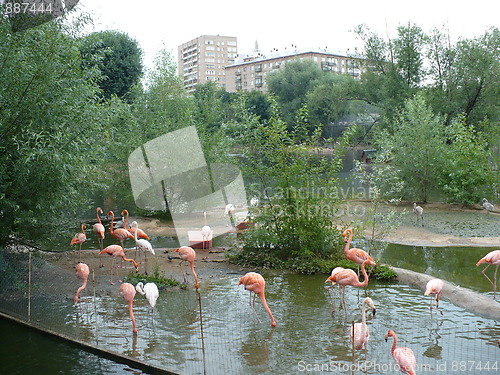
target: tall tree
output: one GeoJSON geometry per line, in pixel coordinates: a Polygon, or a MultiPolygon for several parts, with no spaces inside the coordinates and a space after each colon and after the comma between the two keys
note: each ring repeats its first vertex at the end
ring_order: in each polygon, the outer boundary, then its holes
{"type": "Polygon", "coordinates": [[[319,84],[320,80],[324,73],[317,64],[309,60],[299,61],[301,60],[294,60],[286,63],[283,68],[269,75],[267,81],[270,93],[277,97],[278,105],[282,109],[283,117],[291,130],[298,111],[305,103],[307,98],[306,96],[308,92],[319,84]]]}
{"type": "Polygon", "coordinates": [[[453,118],[460,114],[464,114],[467,122],[479,126],[486,117],[491,121],[498,121],[499,113],[498,93],[500,89],[500,31],[496,28],[491,28],[478,38],[460,40],[454,47],[449,41],[447,35],[435,30],[431,35],[429,52],[429,57],[431,69],[431,83],[427,89],[426,94],[434,109],[444,116],[446,124],[450,124],[453,118]]]}
{"type": "Polygon", "coordinates": [[[445,195],[450,201],[469,205],[479,203],[484,196],[492,196],[493,190],[491,187],[495,184],[495,176],[492,163],[490,161],[490,153],[488,149],[488,143],[476,130],[473,125],[467,125],[464,115],[458,115],[445,130],[446,137],[448,141],[440,171],[439,182],[445,195]]]}
{"type": "Polygon", "coordinates": [[[113,94],[121,98],[127,98],[133,86],[139,83],[139,80],[143,71],[142,60],[142,52],[137,42],[125,33],[110,30],[93,33],[85,37],[81,49],[82,54],[85,66],[96,66],[102,71],[103,79],[99,82],[104,98],[109,99],[113,94]]]}
{"type": "Polygon", "coordinates": [[[408,87],[417,88],[422,80],[424,75],[423,64],[423,49],[427,39],[421,28],[409,22],[407,26],[400,26],[397,28],[398,36],[394,41],[394,53],[397,66],[400,74],[408,87]]]}
{"type": "Polygon", "coordinates": [[[0,68],[0,184],[0,244],[24,240],[37,240],[48,236],[55,221],[64,214],[69,215],[89,201],[85,193],[95,186],[93,159],[94,141],[99,138],[103,123],[102,115],[105,109],[95,101],[98,88],[93,83],[96,78],[93,72],[83,71],[78,41],[64,33],[62,25],[54,21],[14,34],[6,20],[0,17],[0,54],[2,61],[0,68]]]}
{"type": "Polygon", "coordinates": [[[428,201],[431,194],[436,189],[439,171],[442,160],[444,146],[441,117],[435,115],[426,103],[422,95],[416,95],[414,98],[407,100],[404,108],[399,111],[391,127],[393,133],[384,133],[379,140],[379,145],[386,156],[391,162],[393,169],[398,175],[399,180],[404,183],[403,197],[411,200],[428,201]]]}

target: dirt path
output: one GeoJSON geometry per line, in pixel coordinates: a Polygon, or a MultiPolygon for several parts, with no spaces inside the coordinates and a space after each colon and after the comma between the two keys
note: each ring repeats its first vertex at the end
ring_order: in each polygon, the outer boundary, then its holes
{"type": "MultiPolygon", "coordinates": [[[[412,202],[407,202],[397,205],[385,206],[381,209],[391,208],[399,212],[405,211],[406,213],[399,227],[393,231],[385,238],[386,242],[408,245],[440,247],[441,246],[459,246],[500,247],[500,211],[489,213],[478,205],[470,208],[464,208],[458,205],[443,204],[439,203],[422,204],[424,211],[424,226],[416,225],[415,218],[412,212],[412,202]]],[[[370,204],[369,202],[354,202],[358,208],[357,212],[366,212],[370,204]]],[[[365,231],[365,236],[369,237],[369,231],[365,231]]],[[[351,220],[357,217],[351,216],[351,220]]]]}

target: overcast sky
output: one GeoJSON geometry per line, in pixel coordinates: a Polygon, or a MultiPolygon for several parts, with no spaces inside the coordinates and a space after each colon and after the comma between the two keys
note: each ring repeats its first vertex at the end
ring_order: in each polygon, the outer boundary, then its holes
{"type": "Polygon", "coordinates": [[[80,0],[81,9],[91,14],[95,21],[95,30],[113,29],[125,32],[138,41],[144,51],[145,64],[150,67],[153,56],[164,46],[177,56],[177,46],[201,35],[221,35],[237,37],[239,53],[252,53],[256,40],[261,51],[266,54],[274,48],[281,50],[293,44],[301,48],[323,48],[342,53],[361,45],[350,30],[363,23],[382,36],[394,36],[398,25],[407,24],[410,20],[427,32],[434,28],[446,28],[450,33],[453,42],[460,38],[471,38],[479,36],[492,26],[499,27],[498,7],[493,0],[477,0],[470,2],[459,2],[455,0],[421,0],[417,1],[387,0],[379,1],[353,0],[312,0],[296,2],[275,0],[183,0],[146,0],[142,1],[120,0],[80,0]]]}

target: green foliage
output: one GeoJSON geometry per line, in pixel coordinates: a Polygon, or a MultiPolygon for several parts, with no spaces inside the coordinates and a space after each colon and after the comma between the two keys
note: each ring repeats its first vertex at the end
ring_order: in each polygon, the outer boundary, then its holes
{"type": "Polygon", "coordinates": [[[466,116],[462,115],[453,120],[449,127],[447,127],[445,133],[449,143],[444,154],[442,170],[440,177],[440,183],[445,194],[451,202],[457,202],[468,205],[477,204],[485,196],[490,196],[492,192],[490,189],[494,182],[494,175],[490,161],[490,154],[487,149],[488,144],[477,132],[472,125],[467,125],[465,117],[466,116]]]}
{"type": "Polygon", "coordinates": [[[162,289],[170,287],[175,287],[180,285],[180,282],[169,278],[167,278],[161,275],[158,270],[155,270],[153,275],[140,274],[131,272],[126,278],[126,282],[133,283],[131,284],[135,285],[140,282],[146,283],[151,282],[156,284],[159,289],[162,289]]]}
{"type": "Polygon", "coordinates": [[[423,32],[421,28],[409,22],[407,26],[398,26],[398,37],[394,41],[394,54],[399,72],[405,83],[410,87],[418,87],[422,80],[424,74],[423,63],[424,56],[423,53],[423,49],[427,40],[427,36],[423,32]]]}
{"type": "Polygon", "coordinates": [[[78,41],[66,34],[58,22],[50,22],[14,35],[5,20],[0,22],[0,54],[2,61],[0,72],[0,156],[0,214],[2,221],[0,232],[0,244],[16,241],[45,238],[59,226],[52,227],[63,215],[67,217],[86,206],[88,199],[82,192],[92,190],[97,186],[93,154],[96,149],[93,141],[98,140],[104,122],[103,115],[107,110],[95,100],[98,90],[94,84],[95,72],[82,70],[78,41]]]}
{"type": "Polygon", "coordinates": [[[317,85],[325,74],[315,62],[308,60],[301,61],[295,60],[286,63],[284,67],[271,74],[267,77],[267,84],[272,95],[276,96],[279,106],[282,110],[283,115],[283,119],[288,125],[290,131],[293,127],[294,121],[300,108],[305,104],[307,93],[317,85]]]}
{"type": "Polygon", "coordinates": [[[99,82],[104,98],[109,99],[113,94],[121,98],[130,98],[131,88],[138,84],[143,69],[142,64],[142,52],[137,42],[124,33],[116,31],[107,30],[99,32],[93,33],[84,38],[81,48],[81,52],[83,57],[83,65],[87,68],[97,66],[102,73],[103,77],[99,82]]]}
{"type": "Polygon", "coordinates": [[[373,270],[373,275],[377,280],[382,281],[392,281],[397,278],[397,274],[390,266],[386,265],[377,265],[373,270]]]}
{"type": "Polygon", "coordinates": [[[435,116],[421,95],[417,95],[412,99],[408,100],[404,109],[400,111],[391,126],[392,132],[383,134],[378,141],[381,148],[386,154],[385,158],[390,161],[392,170],[396,175],[398,180],[403,181],[402,190],[402,197],[411,200],[427,201],[431,193],[436,188],[438,172],[443,158],[444,145],[441,120],[439,116],[435,116]]]}
{"type": "MultiPolygon", "coordinates": [[[[258,197],[261,205],[252,213],[258,225],[256,229],[245,233],[243,250],[268,252],[271,257],[284,260],[295,257],[304,258],[322,257],[327,258],[332,255],[339,238],[338,230],[332,226],[332,221],[338,206],[338,199],[335,195],[337,179],[335,175],[341,167],[341,159],[336,155],[330,159],[313,155],[307,145],[293,145],[296,134],[288,131],[286,125],[279,116],[275,102],[272,107],[271,118],[267,125],[258,124],[254,131],[247,139],[247,157],[242,167],[247,179],[256,182],[250,194],[258,197]]],[[[317,138],[320,131],[315,131],[317,138]]]]}
{"type": "Polygon", "coordinates": [[[459,114],[464,114],[467,122],[478,127],[485,118],[491,121],[498,121],[498,114],[499,110],[498,95],[500,84],[500,31],[496,28],[491,28],[478,38],[461,40],[454,46],[450,46],[448,36],[436,30],[432,34],[430,40],[429,57],[431,69],[431,83],[425,91],[429,102],[438,113],[442,114],[447,125],[459,114]]]}

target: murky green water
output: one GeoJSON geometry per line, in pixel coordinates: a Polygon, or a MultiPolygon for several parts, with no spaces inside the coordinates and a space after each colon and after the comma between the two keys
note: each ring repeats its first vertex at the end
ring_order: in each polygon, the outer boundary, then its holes
{"type": "MultiPolygon", "coordinates": [[[[428,274],[446,280],[459,286],[464,287],[489,295],[493,298],[492,286],[481,273],[485,265],[476,266],[476,263],[489,252],[496,248],[468,247],[426,247],[389,244],[386,250],[378,254],[374,254],[377,260],[397,267],[409,269],[414,271],[428,274]]],[[[494,267],[492,266],[487,270],[487,274],[493,277],[494,267]]]]}
{"type": "MultiPolygon", "coordinates": [[[[68,297],[44,293],[32,301],[33,319],[67,334],[82,338],[98,346],[185,374],[222,374],[352,373],[350,369],[367,369],[366,374],[395,373],[390,352],[391,342],[385,343],[384,336],[388,329],[393,329],[399,335],[400,343],[413,349],[420,367],[429,373],[457,373],[456,369],[463,363],[498,365],[500,350],[496,344],[500,334],[500,323],[482,318],[442,300],[443,316],[429,313],[429,299],[423,296],[423,291],[404,285],[371,281],[366,291],[346,287],[346,311],[340,309],[340,300],[335,301],[336,311],[332,316],[332,304],[324,283],[325,275],[306,276],[280,272],[264,273],[267,281],[267,298],[278,325],[271,329],[269,319],[260,302],[256,303],[259,323],[249,305],[249,294],[237,285],[239,275],[233,275],[204,282],[199,295],[192,289],[162,291],[152,318],[146,300],[137,294],[134,305],[139,332],[134,339],[131,330],[131,324],[123,299],[116,295],[98,296],[94,299],[91,292],[78,307],[74,307],[68,297]],[[366,351],[357,352],[353,355],[347,333],[352,321],[360,321],[362,300],[367,293],[377,305],[376,318],[368,317],[372,337],[366,351]]],[[[81,351],[55,350],[51,355],[69,363],[94,362],[96,357],[81,351]]],[[[8,363],[10,374],[22,374],[29,364],[36,365],[40,357],[32,356],[21,362],[19,357],[13,356],[8,363]]],[[[79,374],[92,372],[93,367],[67,365],[65,373],[79,374]]],[[[110,374],[124,366],[110,364],[102,365],[102,373],[110,374]]],[[[47,345],[42,336],[30,335],[30,340],[39,345],[47,345]]],[[[468,374],[485,373],[471,369],[468,374]]]]}

